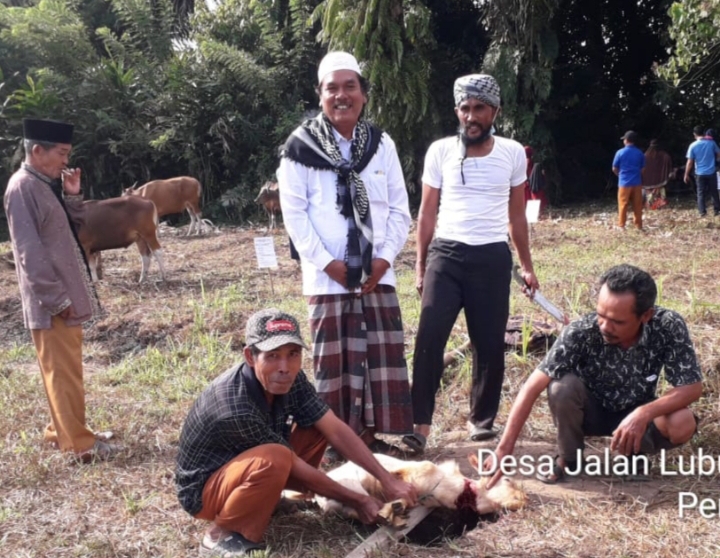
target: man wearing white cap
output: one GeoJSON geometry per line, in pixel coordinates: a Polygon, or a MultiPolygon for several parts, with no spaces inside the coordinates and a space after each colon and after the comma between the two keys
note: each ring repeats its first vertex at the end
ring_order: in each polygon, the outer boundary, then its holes
{"type": "Polygon", "coordinates": [[[408,376],[404,353],[404,335],[392,263],[407,239],[410,218],[406,188],[394,142],[386,133],[361,118],[368,97],[368,85],[354,56],[344,52],[330,52],[323,58],[318,71],[318,90],[322,112],[315,118],[306,121],[293,132],[284,146],[278,176],[283,217],[288,232],[300,256],[303,274],[303,292],[308,298],[316,387],[322,399],[376,452],[399,454],[399,449],[375,438],[375,432],[402,435],[413,431],[408,376]]]}
{"type": "Polygon", "coordinates": [[[419,212],[417,238],[416,286],[422,297],[421,315],[415,344],[412,393],[415,433],[403,441],[420,452],[424,448],[434,412],[435,396],[442,377],[444,348],[459,311],[464,308],[473,354],[469,425],[471,439],[477,441],[495,436],[492,427],[498,408],[504,374],[504,336],[508,315],[512,259],[507,240],[509,234],[520,262],[522,275],[530,290],[538,288],[529,249],[523,186],[526,180],[526,155],[519,142],[493,135],[492,128],[500,106],[500,89],[492,75],[475,74],[459,78],[454,85],[455,111],[459,121],[459,134],[433,142],[426,155],[421,206],[419,212]]]}

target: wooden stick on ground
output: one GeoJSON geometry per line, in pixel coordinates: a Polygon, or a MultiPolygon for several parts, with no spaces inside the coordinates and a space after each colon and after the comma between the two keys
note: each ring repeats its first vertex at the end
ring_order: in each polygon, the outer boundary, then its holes
{"type": "Polygon", "coordinates": [[[457,348],[453,350],[449,351],[444,354],[443,363],[444,369],[451,365],[457,362],[458,358],[466,353],[472,346],[470,340],[467,340],[464,344],[457,348]]]}
{"type": "Polygon", "coordinates": [[[348,558],[367,558],[377,549],[382,549],[388,546],[391,542],[396,541],[404,536],[420,523],[433,510],[422,506],[418,506],[410,510],[408,516],[407,525],[401,529],[397,529],[387,526],[380,527],[369,537],[345,557],[348,558]]]}

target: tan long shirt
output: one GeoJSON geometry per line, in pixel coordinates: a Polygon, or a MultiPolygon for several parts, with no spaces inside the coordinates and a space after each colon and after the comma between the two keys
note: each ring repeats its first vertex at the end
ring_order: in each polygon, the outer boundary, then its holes
{"type": "MultiPolygon", "coordinates": [[[[29,329],[50,329],[52,317],[72,304],[74,316],[66,321],[67,326],[79,325],[93,317],[93,292],[81,253],[71,231],[66,213],[47,182],[23,168],[11,176],[4,198],[4,205],[8,221],[21,296],[25,326],[29,329]]],[[[82,203],[82,196],[66,196],[66,203],[70,205],[82,203]]]]}

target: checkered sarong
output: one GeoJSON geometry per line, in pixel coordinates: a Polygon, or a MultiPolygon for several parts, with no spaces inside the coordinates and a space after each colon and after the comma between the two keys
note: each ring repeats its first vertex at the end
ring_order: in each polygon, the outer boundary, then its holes
{"type": "Polygon", "coordinates": [[[395,287],[379,284],[373,292],[359,298],[354,294],[309,296],[309,316],[311,333],[313,340],[313,357],[316,388],[320,397],[332,408],[334,412],[358,434],[365,428],[374,428],[378,433],[405,434],[412,432],[412,416],[407,367],[404,352],[404,338],[400,308],[395,287]]]}

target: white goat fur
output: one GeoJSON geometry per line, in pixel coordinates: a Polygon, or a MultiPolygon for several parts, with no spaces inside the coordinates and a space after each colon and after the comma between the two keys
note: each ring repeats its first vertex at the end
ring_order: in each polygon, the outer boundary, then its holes
{"type": "MultiPolygon", "coordinates": [[[[416,488],[422,506],[433,508],[440,507],[455,509],[458,499],[466,488],[466,479],[462,474],[456,461],[452,460],[443,462],[437,465],[429,461],[404,461],[381,454],[375,454],[375,457],[385,469],[416,488]]],[[[468,481],[475,496],[475,511],[480,514],[491,513],[503,509],[516,510],[525,506],[527,497],[522,488],[510,479],[505,477],[488,491],[485,487],[488,477],[484,477],[477,481],[468,481]]],[[[368,494],[384,501],[382,487],[377,479],[356,464],[348,462],[329,472],[328,476],[345,487],[356,492],[368,494]]],[[[357,518],[356,511],[340,502],[317,496],[316,500],[325,513],[334,512],[347,517],[357,518]]]]}

